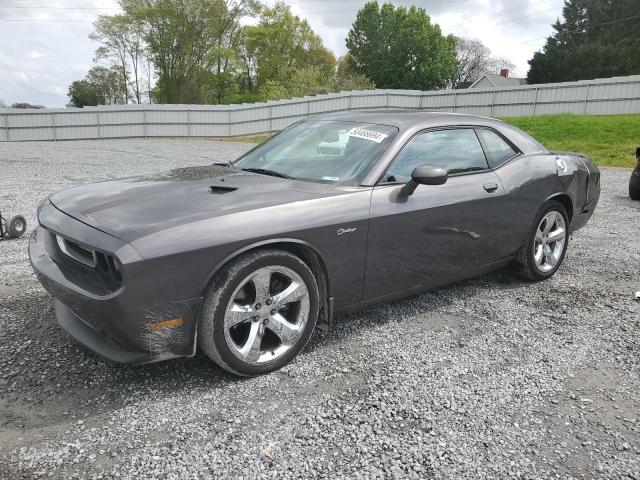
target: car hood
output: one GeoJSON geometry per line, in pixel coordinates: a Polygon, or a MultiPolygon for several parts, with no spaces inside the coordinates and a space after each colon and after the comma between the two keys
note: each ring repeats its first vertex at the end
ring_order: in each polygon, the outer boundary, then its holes
{"type": "Polygon", "coordinates": [[[235,171],[226,167],[214,165],[210,166],[183,168],[160,174],[128,178],[78,186],[53,194],[50,198],[51,203],[58,209],[84,223],[125,241],[130,242],[145,235],[202,219],[307,200],[330,194],[331,186],[235,171]]]}

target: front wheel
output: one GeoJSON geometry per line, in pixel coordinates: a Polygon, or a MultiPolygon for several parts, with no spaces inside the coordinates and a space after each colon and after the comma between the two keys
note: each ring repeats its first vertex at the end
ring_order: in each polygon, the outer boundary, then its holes
{"type": "Polygon", "coordinates": [[[211,286],[206,296],[200,318],[199,344],[203,351],[222,368],[237,375],[252,376],[267,373],[286,365],[303,349],[311,336],[317,320],[319,308],[319,295],[317,283],[311,270],[302,260],[289,252],[277,250],[263,250],[248,254],[232,262],[211,286]]]}
{"type": "Polygon", "coordinates": [[[559,201],[551,200],[542,207],[534,219],[529,232],[519,254],[518,265],[521,272],[526,278],[536,281],[543,280],[552,276],[558,270],[564,259],[569,240],[569,219],[565,208],[559,201]]]}

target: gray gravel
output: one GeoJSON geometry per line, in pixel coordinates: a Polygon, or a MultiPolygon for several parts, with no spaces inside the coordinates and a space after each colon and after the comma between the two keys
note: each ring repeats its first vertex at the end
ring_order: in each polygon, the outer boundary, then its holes
{"type": "MultiPolygon", "coordinates": [[[[626,199],[629,169],[604,169],[602,203],[589,225],[574,235],[565,264],[554,278],[539,284],[526,283],[507,272],[499,272],[340,319],[330,333],[316,332],[308,347],[291,365],[269,376],[242,380],[226,374],[200,354],[192,358],[139,367],[118,366],[102,360],[82,348],[56,326],[50,297],[38,284],[27,261],[26,239],[0,242],[0,478],[301,478],[575,478],[640,479],[640,302],[633,299],[640,286],[640,203],[626,199]]],[[[0,208],[26,214],[33,227],[37,200],[70,184],[230,159],[250,147],[246,144],[199,141],[129,141],[0,144],[0,208]]]]}

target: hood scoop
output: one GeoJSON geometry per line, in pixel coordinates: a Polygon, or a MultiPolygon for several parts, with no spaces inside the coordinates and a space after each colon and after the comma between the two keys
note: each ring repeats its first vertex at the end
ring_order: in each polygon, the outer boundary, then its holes
{"type": "Polygon", "coordinates": [[[213,185],[209,187],[209,193],[214,194],[219,194],[217,195],[229,193],[234,191],[237,190],[237,187],[230,187],[217,185],[213,185]]]}

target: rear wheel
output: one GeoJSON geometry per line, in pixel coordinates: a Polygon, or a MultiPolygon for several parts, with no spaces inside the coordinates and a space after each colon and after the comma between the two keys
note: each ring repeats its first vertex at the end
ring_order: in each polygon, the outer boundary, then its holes
{"type": "Polygon", "coordinates": [[[559,201],[551,200],[542,207],[534,219],[527,237],[521,249],[518,260],[518,265],[521,272],[526,278],[536,281],[551,277],[557,271],[564,259],[569,239],[569,219],[565,208],[559,201]]]}
{"type": "Polygon", "coordinates": [[[299,258],[285,251],[266,250],[252,253],[235,260],[211,286],[206,296],[200,319],[199,344],[203,351],[222,368],[237,375],[250,376],[266,373],[280,368],[288,363],[302,350],[312,334],[318,316],[319,296],[317,283],[310,268],[299,258]]]}

